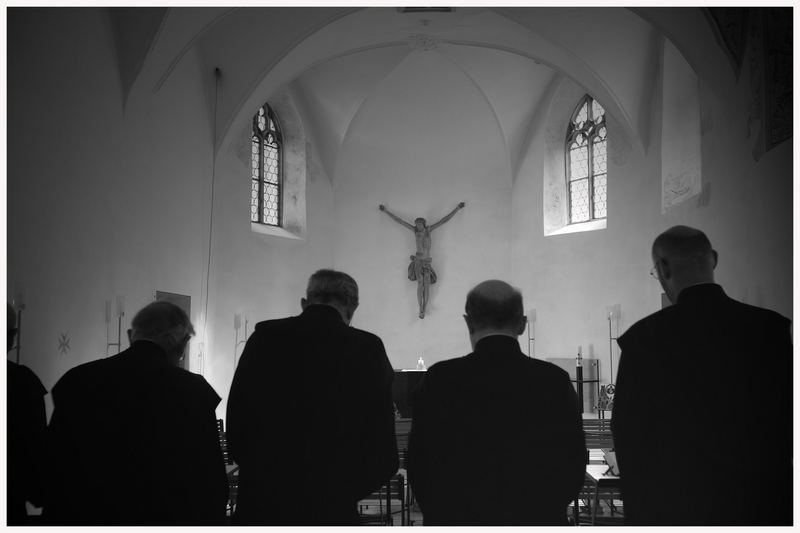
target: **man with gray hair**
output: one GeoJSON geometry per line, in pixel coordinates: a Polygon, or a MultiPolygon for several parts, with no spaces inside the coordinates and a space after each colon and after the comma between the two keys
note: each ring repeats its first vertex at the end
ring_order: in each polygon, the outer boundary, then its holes
{"type": "Polygon", "coordinates": [[[553,364],[527,357],[521,352],[517,338],[526,328],[521,293],[503,281],[489,280],[479,284],[467,294],[465,319],[473,350],[469,355],[436,363],[428,370],[419,387],[414,407],[408,462],[409,480],[423,513],[424,525],[444,526],[537,525],[567,525],[567,505],[575,499],[584,481],[586,454],[576,394],[567,373],[553,364]]]}
{"type": "Polygon", "coordinates": [[[626,525],[792,525],[792,345],[789,320],[777,313],[732,300],[713,279],[719,256],[703,232],[686,226],[674,226],[657,237],[652,245],[653,274],[673,304],[637,322],[618,339],[621,355],[612,420],[612,427],[620,473],[626,525]]]}
{"type": "Polygon", "coordinates": [[[398,470],[391,385],[394,374],[379,337],[349,326],[358,304],[358,287],[353,278],[342,272],[322,269],[310,277],[300,316],[259,322],[246,344],[235,373],[228,400],[227,415],[229,453],[240,467],[238,495],[234,523],[244,525],[354,525],[358,523],[357,503],[383,484],[398,470]]]}
{"type": "Polygon", "coordinates": [[[188,317],[179,307],[167,302],[152,302],[136,314],[128,331],[130,347],[117,355],[83,364],[71,369],[57,382],[52,391],[54,409],[50,424],[51,472],[43,514],[46,523],[52,525],[211,525],[224,523],[228,492],[226,472],[217,432],[215,409],[221,399],[202,376],[191,373],[177,366],[194,331],[188,317]]]}

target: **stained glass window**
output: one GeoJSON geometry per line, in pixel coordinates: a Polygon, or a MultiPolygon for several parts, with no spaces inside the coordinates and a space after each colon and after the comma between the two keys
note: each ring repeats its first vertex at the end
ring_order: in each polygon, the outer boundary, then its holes
{"type": "Polygon", "coordinates": [[[264,104],[253,118],[253,131],[251,139],[251,196],[250,219],[254,222],[275,226],[281,226],[282,204],[282,167],[281,163],[282,149],[282,140],[277,118],[268,104],[264,104]]]}
{"type": "Polygon", "coordinates": [[[569,224],[607,218],[607,130],[604,108],[590,96],[586,94],[577,105],[568,125],[566,141],[566,170],[569,199],[569,224]]]}

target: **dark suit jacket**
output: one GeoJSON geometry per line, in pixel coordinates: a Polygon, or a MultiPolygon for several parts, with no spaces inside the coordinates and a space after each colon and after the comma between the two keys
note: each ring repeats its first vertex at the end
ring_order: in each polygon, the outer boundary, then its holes
{"type": "Polygon", "coordinates": [[[504,336],[489,336],[478,341],[474,354],[436,363],[428,370],[419,387],[414,407],[408,462],[409,479],[424,516],[424,525],[487,525],[566,524],[567,504],[575,498],[584,480],[586,456],[577,398],[567,373],[550,363],[526,357],[520,350],[516,339],[504,336]]]}
{"type": "Polygon", "coordinates": [[[621,477],[626,523],[659,525],[667,524],[720,525],[791,524],[792,499],[792,350],[789,320],[774,312],[741,303],[726,296],[721,287],[713,283],[688,287],[681,292],[677,303],[637,322],[619,340],[621,355],[612,420],[613,433],[621,477]]]}
{"type": "Polygon", "coordinates": [[[398,468],[391,389],[393,374],[381,340],[376,336],[345,325],[336,309],[326,305],[311,305],[299,316],[259,323],[247,342],[234,376],[227,407],[228,445],[231,456],[240,466],[238,499],[235,521],[240,524],[283,525],[343,525],[357,523],[357,502],[384,483],[398,468]]]}
{"type": "Polygon", "coordinates": [[[151,342],[138,340],[128,349],[117,355],[83,364],[68,371],[53,388],[54,409],[49,428],[52,476],[43,514],[46,522],[53,524],[131,525],[135,524],[182,525],[218,524],[224,522],[227,499],[227,479],[216,426],[215,409],[220,399],[203,377],[170,365],[163,350],[151,342]]]}
{"type": "Polygon", "coordinates": [[[42,506],[45,451],[46,416],[44,398],[47,392],[38,377],[27,367],[7,361],[7,501],[8,525],[29,525],[25,502],[29,501],[38,506],[42,506]]]}

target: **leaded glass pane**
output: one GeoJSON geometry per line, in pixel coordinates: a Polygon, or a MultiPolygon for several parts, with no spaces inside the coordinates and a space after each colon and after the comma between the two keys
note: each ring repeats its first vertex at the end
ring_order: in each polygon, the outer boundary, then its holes
{"type": "Polygon", "coordinates": [[[571,149],[569,153],[570,157],[570,181],[588,177],[588,146],[583,146],[573,149],[571,149]]]}
{"type": "Polygon", "coordinates": [[[258,129],[263,132],[266,128],[266,122],[265,111],[263,107],[259,109],[258,122],[258,129]]]}
{"type": "Polygon", "coordinates": [[[279,153],[277,148],[269,145],[265,143],[264,162],[265,169],[264,176],[264,180],[269,183],[277,184],[279,181],[279,175],[278,171],[279,167],[278,163],[279,153]]]}
{"type": "Polygon", "coordinates": [[[588,117],[588,102],[586,102],[581,108],[580,112],[576,116],[574,122],[579,128],[583,126],[583,124],[587,121],[588,117]]]}
{"type": "Polygon", "coordinates": [[[589,220],[588,178],[570,182],[570,207],[571,223],[581,222],[589,220]]]}
{"type": "Polygon", "coordinates": [[[259,157],[259,140],[254,137],[252,142],[251,163],[251,175],[253,179],[259,179],[259,167],[258,163],[259,157]]]}
{"type": "Polygon", "coordinates": [[[592,107],[593,119],[595,122],[599,122],[601,117],[606,113],[603,108],[596,100],[592,100],[592,107]]]}
{"type": "Polygon", "coordinates": [[[263,212],[264,220],[267,224],[278,225],[279,209],[279,189],[277,185],[269,184],[265,184],[263,202],[264,200],[264,205],[263,212]]]}
{"type": "Polygon", "coordinates": [[[606,210],[607,198],[607,185],[606,174],[594,176],[594,196],[593,200],[594,216],[595,219],[606,218],[607,208],[606,210]]]}
{"type": "Polygon", "coordinates": [[[605,139],[607,134],[607,129],[605,126],[601,126],[598,130],[598,132],[597,136],[602,139],[605,139]]]}
{"type": "Polygon", "coordinates": [[[259,187],[259,183],[256,179],[251,182],[251,221],[258,222],[258,207],[259,187]]]}
{"type": "Polygon", "coordinates": [[[602,140],[598,137],[596,137],[593,144],[593,175],[604,174],[607,172],[607,157],[606,148],[607,144],[605,140],[602,140]]]}

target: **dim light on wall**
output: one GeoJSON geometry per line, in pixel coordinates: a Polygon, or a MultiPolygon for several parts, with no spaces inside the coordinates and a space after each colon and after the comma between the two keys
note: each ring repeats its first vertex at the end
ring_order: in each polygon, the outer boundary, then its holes
{"type": "Polygon", "coordinates": [[[125,313],[124,311],[125,305],[125,297],[121,295],[116,295],[116,305],[115,314],[117,321],[118,328],[116,341],[112,343],[109,337],[109,325],[112,319],[111,312],[111,300],[104,300],[104,316],[106,327],[107,344],[106,353],[107,356],[109,347],[115,346],[118,354],[121,350],[121,331],[122,319],[125,313]]]}
{"type": "Polygon", "coordinates": [[[534,327],[536,320],[536,308],[531,308],[526,312],[528,331],[527,330],[528,344],[528,356],[535,359],[535,334],[534,327]]]}
{"type": "Polygon", "coordinates": [[[609,383],[614,384],[613,367],[613,342],[617,340],[619,335],[619,323],[621,316],[621,304],[617,303],[606,307],[606,315],[608,320],[609,334],[609,383]],[[612,322],[616,326],[612,331],[612,322]]]}

